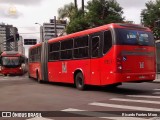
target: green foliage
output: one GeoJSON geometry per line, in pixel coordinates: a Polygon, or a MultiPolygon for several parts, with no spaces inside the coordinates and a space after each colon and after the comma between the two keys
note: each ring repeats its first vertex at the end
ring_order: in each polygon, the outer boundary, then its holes
{"type": "Polygon", "coordinates": [[[58,9],[59,20],[60,19],[68,18],[69,19],[75,14],[76,10],[76,9],[73,3],[68,4],[64,5],[64,7],[58,9]]]}
{"type": "Polygon", "coordinates": [[[71,19],[71,20],[66,29],[66,31],[68,34],[80,31],[84,30],[90,27],[89,26],[89,25],[86,18],[85,17],[82,13],[82,11],[80,11],[76,13],[71,19]]]}
{"type": "Polygon", "coordinates": [[[160,0],[155,0],[157,1],[150,1],[145,4],[146,8],[141,11],[142,22],[144,25],[145,26],[149,27],[153,30],[155,37],[155,39],[159,39],[160,37],[160,28],[157,28],[159,27],[155,25],[155,22],[160,19],[160,0]]]}
{"type": "Polygon", "coordinates": [[[75,8],[75,7],[73,3],[68,4],[70,5],[65,5],[64,7],[59,9],[58,14],[59,12],[59,18],[62,19],[66,17],[69,19],[69,24],[67,25],[66,32],[68,33],[72,33],[76,32],[90,28],[99,26],[110,23],[114,23],[123,22],[124,18],[122,16],[123,13],[122,8],[115,0],[90,0],[85,7],[86,9],[84,10],[75,8]]]}
{"type": "Polygon", "coordinates": [[[91,0],[93,1],[89,1],[87,6],[88,12],[86,16],[87,16],[88,21],[91,26],[91,27],[96,26],[98,26],[110,23],[121,22],[125,19],[123,17],[122,19],[123,10],[122,12],[122,7],[120,7],[118,3],[114,0],[91,0]]]}
{"type": "Polygon", "coordinates": [[[72,18],[71,16],[70,21],[68,25],[67,26],[66,31],[68,34],[80,31],[87,29],[89,26],[85,16],[83,12],[83,10],[77,10],[76,13],[75,11],[73,15],[72,13],[72,18]]]}

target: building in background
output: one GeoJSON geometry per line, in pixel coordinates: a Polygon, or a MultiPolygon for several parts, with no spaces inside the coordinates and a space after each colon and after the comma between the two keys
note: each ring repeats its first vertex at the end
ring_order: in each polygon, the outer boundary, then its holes
{"type": "Polygon", "coordinates": [[[6,40],[6,27],[5,27],[2,25],[0,25],[0,52],[3,52],[4,50],[4,43],[5,45],[4,41],[6,40]]]}
{"type": "Polygon", "coordinates": [[[19,37],[18,30],[15,26],[14,28],[13,25],[6,25],[3,23],[1,23],[0,26],[0,50],[1,52],[6,51],[11,51],[13,50],[18,51],[18,46],[17,48],[18,44],[18,41],[19,37]]]}
{"type": "MultiPolygon", "coordinates": [[[[10,47],[9,45],[10,50],[18,51],[18,44],[19,38],[18,29],[15,27],[11,27],[10,30],[10,37],[12,40],[8,43],[10,43],[10,47]]],[[[7,51],[9,51],[8,49],[7,51]]]]}
{"type": "Polygon", "coordinates": [[[24,55],[25,55],[25,49],[23,44],[23,40],[22,36],[19,36],[18,47],[18,52],[24,55]]]}
{"type": "Polygon", "coordinates": [[[48,23],[43,23],[43,26],[40,26],[40,39],[41,41],[40,42],[48,40],[52,38],[54,38],[58,36],[61,36],[63,34],[66,27],[66,20],[56,20],[56,24],[55,21],[55,19],[50,19],[50,22],[48,23]]]}

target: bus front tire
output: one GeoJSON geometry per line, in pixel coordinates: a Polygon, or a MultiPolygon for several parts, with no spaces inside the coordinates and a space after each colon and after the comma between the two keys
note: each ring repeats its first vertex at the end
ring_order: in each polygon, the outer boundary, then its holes
{"type": "Polygon", "coordinates": [[[84,78],[82,73],[80,72],[76,74],[75,78],[75,82],[76,88],[80,90],[84,90],[85,89],[84,78]]]}

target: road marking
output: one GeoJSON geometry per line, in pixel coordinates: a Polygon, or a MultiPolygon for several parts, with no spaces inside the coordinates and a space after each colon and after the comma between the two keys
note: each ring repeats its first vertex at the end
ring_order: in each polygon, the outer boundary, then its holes
{"type": "Polygon", "coordinates": [[[160,94],[160,92],[155,92],[152,94],[160,94]]]}
{"type": "Polygon", "coordinates": [[[88,116],[97,117],[104,117],[105,115],[105,117],[109,115],[106,113],[99,112],[84,110],[72,108],[68,108],[68,109],[61,110],[61,111],[70,113],[75,114],[75,118],[77,113],[77,115],[80,115],[88,116]]]}
{"type": "Polygon", "coordinates": [[[36,117],[27,119],[25,120],[53,120],[55,119],[51,119],[42,117],[36,117]]]}
{"type": "Polygon", "coordinates": [[[125,99],[117,98],[113,98],[109,100],[118,101],[123,101],[130,102],[134,102],[147,103],[156,104],[160,104],[160,102],[156,101],[151,101],[143,100],[139,100],[125,99]]]}
{"type": "Polygon", "coordinates": [[[143,118],[131,117],[99,117],[102,118],[106,119],[119,120],[150,120],[148,119],[143,118]]]}
{"type": "MultiPolygon", "coordinates": [[[[95,112],[84,110],[71,108],[67,108],[69,109],[60,110],[63,111],[71,113],[76,113],[80,115],[86,115],[90,116],[95,117],[106,119],[117,120],[150,120],[148,119],[141,118],[135,117],[117,117],[119,116],[115,117],[101,117],[104,116],[108,116],[108,114],[106,113],[95,112]],[[86,112],[77,112],[79,111],[88,111],[86,112]]],[[[115,114],[114,116],[116,116],[115,114]]]]}
{"type": "Polygon", "coordinates": [[[160,89],[153,89],[156,91],[160,90],[160,89]]]}
{"type": "Polygon", "coordinates": [[[124,109],[136,110],[145,111],[160,111],[160,109],[154,108],[143,107],[133,106],[124,105],[110,104],[106,103],[92,102],[94,103],[89,103],[89,105],[91,105],[105,107],[117,108],[124,109]]]}
{"type": "Polygon", "coordinates": [[[133,97],[137,97],[150,98],[160,98],[160,96],[154,96],[142,95],[128,95],[126,96],[133,97]]]}
{"type": "Polygon", "coordinates": [[[72,111],[70,112],[75,111],[85,111],[87,110],[83,110],[71,108],[66,108],[68,109],[60,110],[63,111],[67,112],[70,111],[68,112],[72,111]]]}

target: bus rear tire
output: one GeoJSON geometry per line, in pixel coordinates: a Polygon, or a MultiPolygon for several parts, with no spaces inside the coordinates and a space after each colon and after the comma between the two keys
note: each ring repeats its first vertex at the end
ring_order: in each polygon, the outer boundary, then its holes
{"type": "Polygon", "coordinates": [[[84,78],[82,73],[80,72],[76,74],[75,78],[75,82],[76,88],[80,90],[84,90],[85,89],[84,78]]]}

